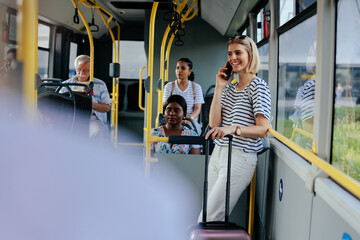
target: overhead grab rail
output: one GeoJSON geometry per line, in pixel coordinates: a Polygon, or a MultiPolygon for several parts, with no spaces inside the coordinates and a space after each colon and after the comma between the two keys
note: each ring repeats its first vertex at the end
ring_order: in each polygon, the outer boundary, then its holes
{"type": "Polygon", "coordinates": [[[94,45],[93,38],[90,27],[85,18],[80,8],[79,9],[78,6],[79,4],[84,3],[84,5],[87,5],[86,0],[78,0],[76,3],[75,0],[71,0],[74,6],[74,7],[78,8],[78,14],[80,15],[80,17],[86,28],[89,40],[90,48],[90,82],[94,81],[93,80],[94,72],[94,45]]]}
{"type": "Polygon", "coordinates": [[[360,184],[347,175],[340,171],[329,163],[317,156],[313,153],[304,149],[284,136],[273,129],[269,128],[269,132],[277,139],[294,151],[302,157],[311,163],[316,166],[324,172],[331,178],[351,193],[358,198],[360,198],[360,184]]]}
{"type": "MultiPolygon", "coordinates": [[[[164,83],[167,83],[168,81],[169,62],[169,60],[170,52],[173,40],[174,40],[175,34],[173,33],[170,38],[168,44],[166,52],[165,65],[166,63],[165,72],[165,76],[164,83]]],[[[183,15],[182,22],[186,21],[184,20],[188,21],[195,17],[199,9],[198,8],[194,10],[194,12],[191,17],[187,18],[187,17],[197,2],[197,0],[194,0],[194,1],[184,16],[183,15]]]]}

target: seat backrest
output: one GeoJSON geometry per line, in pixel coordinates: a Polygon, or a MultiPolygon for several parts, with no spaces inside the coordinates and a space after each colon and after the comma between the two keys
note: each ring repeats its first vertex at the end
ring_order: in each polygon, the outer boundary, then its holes
{"type": "Polygon", "coordinates": [[[215,85],[211,85],[206,92],[204,96],[204,103],[202,106],[201,113],[202,131],[204,133],[206,128],[209,123],[209,117],[210,109],[213,97],[213,90],[215,87],[215,85]]]}
{"type": "Polygon", "coordinates": [[[38,109],[39,115],[47,125],[51,125],[55,127],[60,126],[68,127],[73,126],[74,120],[74,108],[75,108],[73,99],[68,96],[59,93],[51,92],[46,92],[38,95],[38,109]]]}

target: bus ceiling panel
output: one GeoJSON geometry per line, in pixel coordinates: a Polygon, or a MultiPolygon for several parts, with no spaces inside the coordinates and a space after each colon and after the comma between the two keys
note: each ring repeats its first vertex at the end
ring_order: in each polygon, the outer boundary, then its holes
{"type": "MultiPolygon", "coordinates": [[[[127,22],[144,22],[146,21],[145,16],[145,11],[147,10],[151,10],[154,2],[154,0],[101,0],[106,3],[108,7],[114,9],[112,10],[118,13],[119,13],[122,19],[127,22]]],[[[164,1],[159,1],[158,10],[169,10],[171,6],[169,2],[162,0],[164,1]]],[[[190,7],[194,0],[189,0],[187,3],[187,7],[190,7]]]]}
{"type": "Polygon", "coordinates": [[[225,0],[206,0],[201,2],[201,17],[208,23],[216,29],[220,34],[224,36],[226,34],[229,27],[236,12],[240,5],[244,0],[231,0],[233,1],[225,0]]]}
{"type": "MultiPolygon", "coordinates": [[[[80,20],[79,24],[74,23],[73,19],[75,11],[75,8],[71,0],[38,0],[38,10],[39,18],[48,22],[55,25],[65,26],[79,33],[79,32],[87,34],[85,26],[81,19],[80,20]]],[[[94,38],[99,38],[106,34],[107,29],[97,10],[94,11],[94,20],[95,24],[99,26],[99,32],[93,32],[92,34],[94,38]]],[[[80,3],[79,8],[83,14],[89,24],[92,22],[92,9],[84,6],[84,5],[80,3]]],[[[121,14],[116,13],[100,0],[96,0],[96,3],[103,7],[112,14],[114,19],[118,20],[121,24],[124,22],[120,15],[121,14]]],[[[110,26],[112,28],[116,26],[114,22],[115,21],[111,21],[110,26]]],[[[104,13],[105,18],[108,19],[108,15],[104,13]]]]}
{"type": "Polygon", "coordinates": [[[229,26],[225,35],[230,37],[231,36],[232,36],[243,27],[246,22],[247,22],[249,13],[254,11],[255,8],[264,2],[268,2],[267,1],[261,0],[242,0],[240,5],[236,11],[232,20],[229,26]]]}
{"type": "Polygon", "coordinates": [[[204,0],[201,3],[201,17],[207,22],[215,28],[218,32],[224,36],[232,37],[246,22],[248,18],[248,14],[260,3],[265,1],[263,0],[231,0],[233,1],[225,0],[206,0],[206,5],[204,0]]]}

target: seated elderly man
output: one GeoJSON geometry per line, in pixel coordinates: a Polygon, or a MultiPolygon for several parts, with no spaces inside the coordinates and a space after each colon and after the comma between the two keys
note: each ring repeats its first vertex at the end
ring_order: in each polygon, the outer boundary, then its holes
{"type": "MultiPolygon", "coordinates": [[[[104,138],[105,134],[105,127],[107,120],[107,113],[110,109],[111,101],[108,90],[105,83],[99,79],[93,78],[93,91],[91,92],[92,96],[92,113],[90,123],[90,127],[89,136],[91,137],[104,138]]],[[[76,76],[63,82],[64,83],[82,83],[89,84],[90,68],[90,57],[86,55],[80,55],[75,59],[74,63],[76,71],[76,76]]],[[[67,92],[65,88],[60,89],[60,93],[67,92]]],[[[70,88],[74,89],[78,88],[78,86],[70,86],[70,88]]]]}
{"type": "Polygon", "coordinates": [[[12,48],[7,51],[7,55],[5,59],[4,58],[4,63],[3,67],[0,68],[0,74],[2,75],[6,73],[11,69],[13,69],[16,67],[14,66],[16,63],[16,48],[12,48]]]}

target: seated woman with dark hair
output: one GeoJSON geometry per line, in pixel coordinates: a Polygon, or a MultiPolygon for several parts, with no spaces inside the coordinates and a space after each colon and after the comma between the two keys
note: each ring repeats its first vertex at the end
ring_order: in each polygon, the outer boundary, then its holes
{"type": "MultiPolygon", "coordinates": [[[[153,129],[151,135],[161,137],[167,137],[173,135],[182,135],[197,136],[195,131],[183,125],[182,122],[185,116],[186,116],[187,106],[186,100],[180,95],[171,95],[166,101],[163,106],[164,117],[166,122],[166,124],[153,129]]],[[[151,151],[157,153],[162,153],[191,154],[200,154],[200,150],[201,146],[197,145],[179,144],[170,144],[167,142],[153,142],[151,146],[151,151]]]]}

